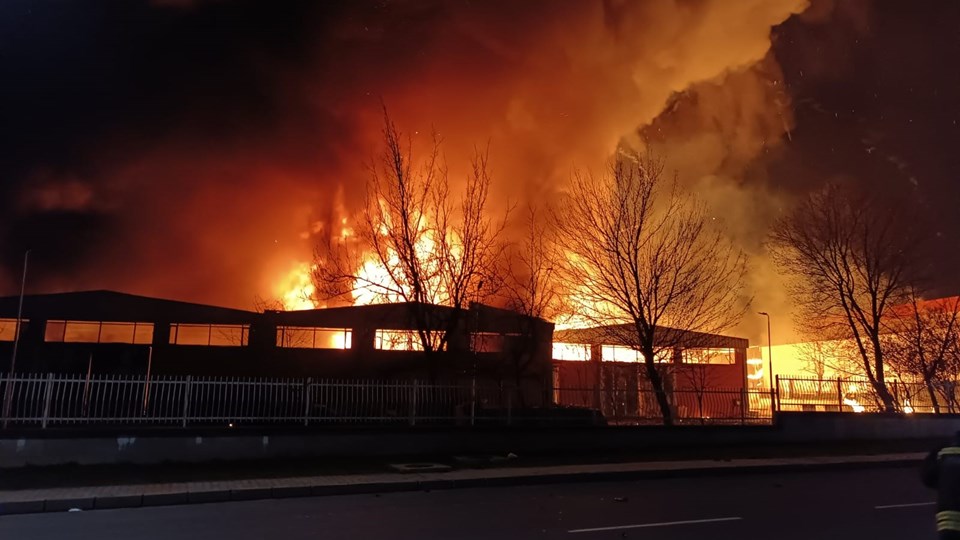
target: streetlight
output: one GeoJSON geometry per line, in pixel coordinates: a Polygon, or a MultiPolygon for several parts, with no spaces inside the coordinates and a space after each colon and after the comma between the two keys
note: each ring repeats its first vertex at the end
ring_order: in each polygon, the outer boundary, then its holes
{"type": "Polygon", "coordinates": [[[775,398],[772,364],[772,350],[771,327],[771,322],[770,315],[766,312],[758,312],[758,314],[766,317],[767,321],[768,354],[768,376],[770,388],[771,404],[771,410],[774,410],[775,404],[774,406],[775,398]]]}
{"type": "Polygon", "coordinates": [[[24,255],[24,260],[22,277],[14,339],[9,375],[4,392],[5,396],[3,407],[3,428],[7,427],[12,403],[13,385],[13,380],[22,325],[22,315],[29,256],[31,250],[27,249],[24,255]]]}

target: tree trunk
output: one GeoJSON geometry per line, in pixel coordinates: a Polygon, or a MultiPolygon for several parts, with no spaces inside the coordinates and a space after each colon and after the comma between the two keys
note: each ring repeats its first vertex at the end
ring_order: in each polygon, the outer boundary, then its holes
{"type": "Polygon", "coordinates": [[[896,412],[897,408],[895,401],[893,397],[882,378],[874,376],[870,381],[876,393],[884,412],[889,413],[896,412]]]}
{"type": "Polygon", "coordinates": [[[896,412],[897,409],[895,401],[886,384],[884,375],[883,354],[878,336],[871,336],[871,339],[874,351],[874,376],[869,379],[875,391],[883,406],[884,412],[889,413],[896,412]]]}
{"type": "Polygon", "coordinates": [[[655,393],[658,405],[660,409],[664,426],[672,426],[674,423],[673,414],[666,391],[663,384],[663,378],[656,367],[653,349],[645,347],[643,352],[644,358],[644,362],[648,378],[655,393]]]}
{"type": "Polygon", "coordinates": [[[934,387],[929,377],[925,381],[925,386],[928,392],[934,412],[934,414],[941,414],[940,408],[934,387]]]}

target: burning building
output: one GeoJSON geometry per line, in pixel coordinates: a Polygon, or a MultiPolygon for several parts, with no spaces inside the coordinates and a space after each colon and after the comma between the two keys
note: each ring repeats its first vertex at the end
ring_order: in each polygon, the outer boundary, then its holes
{"type": "MultiPolygon", "coordinates": [[[[957,326],[960,319],[960,297],[951,296],[898,304],[885,308],[876,346],[882,355],[883,380],[873,384],[864,365],[864,357],[873,364],[878,354],[868,336],[859,335],[863,350],[844,322],[825,321],[831,335],[822,339],[773,341],[770,345],[754,346],[747,351],[748,381],[751,388],[779,387],[783,408],[812,411],[852,411],[883,410],[876,386],[882,383],[891,394],[895,407],[902,412],[933,412],[956,409],[958,401],[958,377],[960,373],[960,337],[957,326]]],[[[874,374],[877,367],[871,364],[874,374]]]]}
{"type": "MultiPolygon", "coordinates": [[[[458,316],[453,327],[449,325],[455,310],[442,306],[419,306],[430,315],[431,327],[415,324],[409,306],[401,303],[310,310],[255,312],[105,291],[80,292],[25,296],[16,370],[20,372],[143,374],[234,376],[436,379],[450,380],[475,376],[488,380],[504,380],[543,391],[551,373],[550,344],[553,325],[546,321],[475,303],[458,316]],[[421,345],[419,332],[444,333],[445,347],[433,364],[421,345]]],[[[0,298],[0,369],[8,371],[16,329],[18,297],[0,298]]]]}
{"type": "MultiPolygon", "coordinates": [[[[602,411],[606,417],[623,419],[656,417],[659,413],[658,406],[639,364],[644,361],[642,354],[621,337],[630,333],[619,328],[595,327],[588,328],[555,331],[553,347],[555,400],[557,404],[587,407],[602,411]]],[[[748,339],[663,328],[657,331],[670,338],[663,341],[671,344],[658,350],[656,360],[675,415],[681,418],[740,418],[751,414],[746,389],[748,339]]]]}

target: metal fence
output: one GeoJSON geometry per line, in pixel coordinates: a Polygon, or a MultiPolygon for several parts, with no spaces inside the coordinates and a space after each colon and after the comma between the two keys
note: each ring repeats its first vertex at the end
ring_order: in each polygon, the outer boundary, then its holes
{"type": "MultiPolygon", "coordinates": [[[[3,426],[39,426],[135,424],[178,426],[279,424],[294,425],[336,424],[437,424],[470,425],[481,423],[513,424],[518,422],[561,423],[655,424],[662,420],[655,393],[638,389],[632,391],[577,388],[560,388],[544,391],[525,389],[522,396],[517,388],[487,382],[429,383],[413,380],[348,380],[273,378],[248,378],[104,375],[17,374],[14,378],[0,376],[0,403],[4,403],[3,426]]],[[[679,424],[730,424],[769,423],[772,417],[769,392],[712,389],[701,391],[674,391],[669,394],[670,406],[679,424]]]]}
{"type": "Polygon", "coordinates": [[[151,377],[111,375],[91,377],[50,374],[19,374],[14,377],[0,377],[0,402],[7,403],[4,425],[127,424],[196,425],[350,423],[409,423],[454,422],[469,424],[482,420],[511,420],[516,392],[498,385],[480,384],[428,384],[417,381],[343,380],[276,378],[241,378],[174,376],[151,377]]]}
{"type": "MultiPolygon", "coordinates": [[[[883,410],[882,401],[867,378],[846,378],[824,379],[796,377],[777,377],[776,391],[778,411],[830,412],[878,412],[883,410]]],[[[923,383],[896,381],[888,381],[886,384],[897,410],[906,413],[938,413],[958,413],[957,389],[941,387],[932,388],[939,407],[935,407],[928,388],[923,383]]]]}
{"type": "MultiPolygon", "coordinates": [[[[670,411],[678,424],[763,424],[772,422],[771,393],[766,390],[761,391],[740,389],[711,388],[699,390],[673,390],[665,393],[670,411]]],[[[554,401],[558,404],[596,410],[608,424],[627,425],[657,424],[662,422],[662,413],[655,393],[648,389],[627,387],[629,388],[558,388],[554,390],[554,401]]]]}

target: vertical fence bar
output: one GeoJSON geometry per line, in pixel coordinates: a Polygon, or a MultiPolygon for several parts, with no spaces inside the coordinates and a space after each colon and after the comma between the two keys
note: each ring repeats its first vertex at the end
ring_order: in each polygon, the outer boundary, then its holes
{"type": "Polygon", "coordinates": [[[473,426],[475,425],[475,417],[476,395],[476,378],[474,377],[471,382],[470,395],[470,425],[473,426]]]}
{"type": "Polygon", "coordinates": [[[42,429],[46,429],[49,417],[53,386],[54,374],[52,373],[48,373],[46,378],[42,419],[42,429]]]}
{"type": "Polygon", "coordinates": [[[92,364],[93,352],[89,353],[87,370],[86,375],[83,391],[82,412],[83,416],[87,416],[89,400],[89,391],[90,381],[92,373],[92,364]]]}
{"type": "Polygon", "coordinates": [[[183,392],[182,413],[181,427],[186,427],[188,419],[190,402],[192,381],[192,376],[188,375],[185,380],[183,392]]]}
{"type": "Polygon", "coordinates": [[[779,373],[775,378],[776,382],[776,389],[775,396],[771,396],[771,401],[776,400],[775,409],[772,402],[772,414],[771,418],[773,418],[776,412],[779,412],[780,408],[780,394],[781,390],[780,379],[779,373]]]}
{"type": "Polygon", "coordinates": [[[839,376],[837,379],[837,397],[838,411],[841,412],[843,411],[843,398],[842,385],[842,381],[839,376]]]}
{"type": "Polygon", "coordinates": [[[311,385],[312,385],[312,378],[307,378],[304,386],[303,395],[304,395],[303,402],[303,425],[307,426],[309,422],[311,385]]]}
{"type": "Polygon", "coordinates": [[[740,400],[740,415],[741,425],[746,425],[746,420],[747,408],[749,405],[749,392],[746,388],[742,387],[740,390],[741,397],[740,400]]]}
{"type": "Polygon", "coordinates": [[[411,384],[411,394],[409,410],[409,426],[416,426],[416,417],[418,386],[418,380],[414,379],[411,384]]]}
{"type": "Polygon", "coordinates": [[[142,415],[145,416],[147,412],[147,408],[149,404],[150,386],[150,382],[152,366],[153,347],[151,345],[148,350],[148,357],[143,390],[143,400],[142,415]]]}

